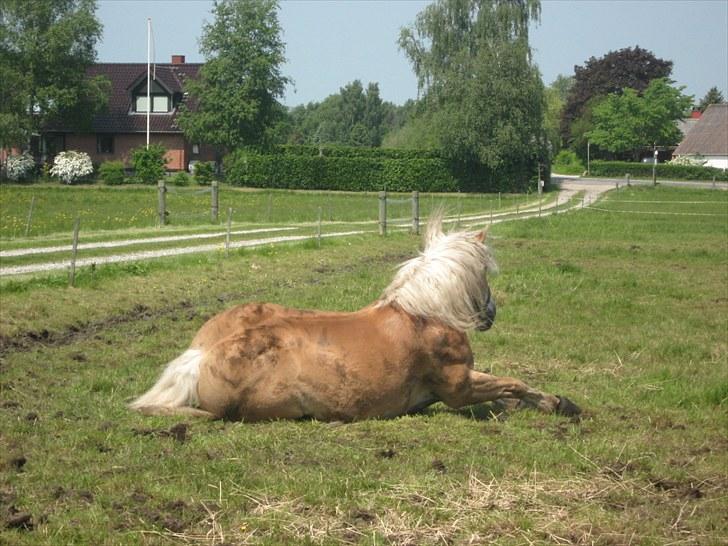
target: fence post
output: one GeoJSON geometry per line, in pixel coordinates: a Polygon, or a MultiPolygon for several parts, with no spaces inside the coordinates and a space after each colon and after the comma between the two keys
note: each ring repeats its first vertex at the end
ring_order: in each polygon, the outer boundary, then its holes
{"type": "Polygon", "coordinates": [[[412,230],[414,234],[419,235],[419,191],[412,191],[412,230]]]}
{"type": "Polygon", "coordinates": [[[379,191],[379,234],[383,236],[386,235],[387,225],[386,213],[387,205],[386,201],[387,199],[387,191],[379,191]]]}
{"type": "Polygon", "coordinates": [[[160,226],[164,226],[166,223],[166,189],[164,180],[160,180],[158,183],[158,210],[159,222],[160,226]]]}
{"type": "Polygon", "coordinates": [[[323,214],[323,210],[319,206],[319,219],[318,224],[316,228],[316,246],[321,249],[321,215],[323,214]]]}
{"type": "Polygon", "coordinates": [[[211,182],[211,219],[212,223],[218,223],[219,207],[219,188],[217,179],[211,182]]]}
{"type": "Polygon", "coordinates": [[[227,226],[226,235],[225,248],[225,252],[226,258],[229,254],[229,252],[231,233],[231,227],[232,209],[233,208],[229,207],[227,213],[227,226]]]}
{"type": "MultiPolygon", "coordinates": [[[[712,189],[716,189],[716,176],[713,176],[712,185],[712,189]]],[[[26,234],[27,236],[27,233],[26,234]]]]}
{"type": "Polygon", "coordinates": [[[626,184],[629,188],[631,186],[630,177],[630,173],[626,173],[625,177],[626,179],[626,184]]]}
{"type": "Polygon", "coordinates": [[[72,250],[72,254],[70,267],[69,282],[70,286],[75,286],[75,273],[76,261],[78,245],[80,222],[80,217],[76,217],[74,224],[73,233],[72,250]]]}
{"type": "MultiPolygon", "coordinates": [[[[31,202],[28,215],[25,232],[25,236],[26,238],[29,234],[30,229],[32,220],[32,216],[34,207],[35,200],[35,196],[33,196],[31,202]]],[[[715,185],[715,177],[714,179],[714,187],[715,185]]]]}

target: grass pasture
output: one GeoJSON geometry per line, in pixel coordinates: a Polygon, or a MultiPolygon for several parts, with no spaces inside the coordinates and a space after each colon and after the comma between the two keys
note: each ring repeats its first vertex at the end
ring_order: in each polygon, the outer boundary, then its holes
{"type": "Polygon", "coordinates": [[[165,362],[177,355],[208,316],[234,304],[258,299],[306,308],[353,310],[373,301],[392,277],[394,266],[416,252],[420,241],[402,232],[383,238],[368,234],[341,240],[233,252],[230,258],[215,254],[171,258],[147,264],[101,267],[96,276],[74,288],[26,280],[0,284],[0,544],[162,544],[484,544],[711,545],[728,543],[728,417],[728,193],[706,190],[636,187],[612,192],[592,208],[553,216],[493,225],[489,236],[502,272],[490,281],[499,305],[494,329],[470,336],[478,368],[521,378],[537,387],[570,397],[586,410],[581,420],[516,411],[494,418],[488,406],[455,411],[438,404],[421,415],[335,426],[314,422],[229,423],[140,416],[126,411],[125,402],[151,385],[165,362]]]}
{"type": "MultiPolygon", "coordinates": [[[[83,232],[92,233],[100,231],[156,228],[158,224],[157,188],[144,186],[63,186],[46,184],[29,186],[17,185],[0,185],[0,244],[24,238],[31,205],[34,199],[29,239],[59,234],[67,238],[72,231],[75,218],[80,217],[83,232]]],[[[316,222],[321,208],[322,220],[327,222],[376,221],[378,217],[378,199],[376,193],[304,192],[277,190],[254,190],[235,188],[223,185],[219,195],[219,223],[224,224],[228,208],[233,208],[233,221],[240,223],[271,224],[316,222]]],[[[491,205],[497,212],[536,201],[536,196],[519,194],[436,194],[421,193],[420,198],[420,213],[425,218],[434,207],[443,204],[455,214],[487,211],[491,205]]],[[[210,227],[210,188],[168,187],[166,202],[169,224],[165,230],[183,227],[210,227]]],[[[391,193],[388,215],[391,219],[411,217],[410,194],[391,193]]]]}

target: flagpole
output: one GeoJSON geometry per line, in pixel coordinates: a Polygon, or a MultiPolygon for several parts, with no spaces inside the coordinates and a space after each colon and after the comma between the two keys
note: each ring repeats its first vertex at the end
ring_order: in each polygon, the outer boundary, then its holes
{"type": "Polygon", "coordinates": [[[147,23],[147,104],[146,127],[146,149],[149,149],[150,131],[150,122],[151,100],[150,92],[151,84],[150,60],[151,52],[151,18],[147,18],[147,23]]]}

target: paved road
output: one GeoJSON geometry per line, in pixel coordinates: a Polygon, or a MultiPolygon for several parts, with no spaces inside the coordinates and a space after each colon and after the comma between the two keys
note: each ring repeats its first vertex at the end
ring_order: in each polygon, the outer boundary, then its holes
{"type": "MultiPolygon", "coordinates": [[[[563,189],[565,183],[569,187],[578,186],[584,189],[595,186],[606,186],[610,189],[615,188],[618,183],[620,188],[625,185],[625,178],[599,178],[577,177],[568,176],[564,175],[552,174],[552,183],[560,184],[563,189]]],[[[658,185],[677,187],[688,187],[704,189],[710,189],[714,188],[722,190],[728,190],[728,182],[716,182],[714,187],[713,182],[701,181],[682,181],[664,180],[658,179],[658,185]]],[[[633,180],[629,181],[632,185],[649,186],[653,184],[651,180],[633,180]]]]}

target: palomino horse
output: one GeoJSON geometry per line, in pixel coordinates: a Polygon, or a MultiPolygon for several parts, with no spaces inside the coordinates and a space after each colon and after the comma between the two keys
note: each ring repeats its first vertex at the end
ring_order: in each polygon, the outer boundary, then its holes
{"type": "Polygon", "coordinates": [[[443,232],[440,214],[428,223],[424,249],[419,256],[404,263],[379,300],[356,312],[299,311],[268,303],[254,303],[237,306],[218,314],[203,325],[186,351],[170,363],[152,389],[129,405],[145,414],[184,414],[247,421],[312,418],[323,421],[343,421],[391,417],[416,412],[440,400],[452,408],[501,399],[512,405],[527,405],[546,412],[576,414],[580,410],[567,399],[541,392],[516,379],[495,376],[472,369],[474,360],[466,332],[471,329],[488,330],[495,319],[496,309],[485,275],[496,266],[485,243],[485,232],[443,232]]]}

